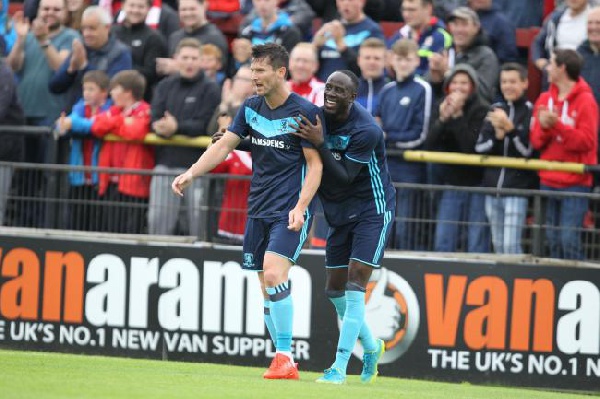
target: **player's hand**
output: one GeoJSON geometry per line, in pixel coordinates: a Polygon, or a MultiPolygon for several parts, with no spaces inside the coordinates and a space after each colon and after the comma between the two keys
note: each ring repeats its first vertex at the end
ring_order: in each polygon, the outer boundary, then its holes
{"type": "Polygon", "coordinates": [[[184,173],[176,177],[172,183],[171,187],[174,193],[178,195],[183,197],[183,190],[189,186],[190,186],[193,180],[193,175],[189,170],[184,173]]]}
{"type": "Polygon", "coordinates": [[[213,144],[220,140],[224,135],[226,131],[227,130],[221,129],[215,133],[211,136],[211,144],[213,144]]]}
{"type": "Polygon", "coordinates": [[[312,123],[306,116],[302,115],[295,118],[297,125],[295,132],[292,133],[308,141],[316,147],[320,147],[324,143],[324,139],[322,126],[321,121],[318,115],[316,117],[316,124],[312,124],[312,123]]]}
{"type": "Polygon", "coordinates": [[[300,231],[300,230],[304,224],[304,211],[300,210],[300,209],[296,207],[289,212],[289,216],[288,229],[294,231],[300,231]]]}

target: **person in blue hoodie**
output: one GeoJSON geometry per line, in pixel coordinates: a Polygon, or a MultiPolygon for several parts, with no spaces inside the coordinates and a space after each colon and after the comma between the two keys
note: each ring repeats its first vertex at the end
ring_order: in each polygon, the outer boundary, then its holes
{"type": "MultiPolygon", "coordinates": [[[[418,45],[411,39],[401,39],[392,46],[393,56],[392,63],[396,76],[396,81],[388,83],[380,93],[376,116],[385,134],[386,147],[390,149],[415,150],[422,149],[427,136],[432,104],[432,91],[430,85],[415,74],[420,63],[418,45]]],[[[419,207],[422,211],[423,195],[417,190],[397,189],[397,197],[394,249],[415,250],[420,247],[417,238],[421,226],[407,221],[408,219],[421,218],[425,215],[419,213],[419,207]]],[[[426,164],[409,162],[404,161],[401,157],[388,155],[387,160],[389,171],[393,182],[400,183],[426,184],[426,164]]]]}
{"type": "MultiPolygon", "coordinates": [[[[69,156],[69,164],[73,166],[98,166],[98,157],[102,142],[91,135],[91,129],[95,115],[109,109],[112,104],[112,100],[108,99],[109,79],[107,74],[98,70],[93,70],[86,73],[83,78],[83,98],[76,103],[68,117],[64,112],[56,122],[56,130],[59,136],[69,136],[71,145],[69,156]]],[[[77,170],[69,172],[69,198],[72,202],[69,206],[69,229],[78,230],[95,231],[99,229],[101,218],[99,207],[86,201],[98,201],[98,174],[77,170]]]]}
{"type": "Polygon", "coordinates": [[[357,64],[357,55],[360,44],[370,37],[374,37],[385,40],[381,27],[364,13],[365,0],[337,0],[337,8],[341,18],[324,24],[315,34],[312,42],[318,50],[320,66],[316,76],[324,82],[333,72],[347,69],[352,71],[355,75],[360,75],[360,70],[357,64]]]}
{"type": "Polygon", "coordinates": [[[274,43],[282,45],[289,53],[302,39],[302,35],[299,29],[293,23],[291,18],[286,12],[278,10],[278,0],[253,0],[253,4],[254,10],[257,16],[250,24],[241,30],[240,37],[249,40],[253,46],[269,43],[274,43]]]}

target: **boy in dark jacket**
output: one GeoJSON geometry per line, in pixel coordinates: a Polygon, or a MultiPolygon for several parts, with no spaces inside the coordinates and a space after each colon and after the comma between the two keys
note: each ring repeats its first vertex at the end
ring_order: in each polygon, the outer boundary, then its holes
{"type": "MultiPolygon", "coordinates": [[[[499,156],[529,158],[532,154],[532,148],[529,142],[529,128],[533,105],[527,100],[526,91],[528,86],[527,71],[522,65],[514,63],[506,63],[502,68],[500,78],[500,87],[504,100],[492,105],[480,133],[475,149],[479,153],[499,156]]],[[[523,253],[521,244],[522,232],[526,218],[528,201],[527,197],[511,195],[504,196],[496,195],[486,195],[485,202],[486,214],[491,227],[492,239],[494,251],[501,254],[519,254],[523,253]]],[[[526,170],[506,168],[484,168],[483,185],[487,187],[495,187],[500,190],[505,188],[522,189],[533,189],[537,187],[537,180],[534,172],[526,170]]]]}
{"type": "MultiPolygon", "coordinates": [[[[427,136],[432,106],[432,91],[429,84],[414,74],[420,63],[418,46],[412,39],[400,39],[392,46],[393,56],[392,63],[397,81],[386,84],[381,92],[376,117],[380,122],[386,135],[385,142],[387,148],[409,150],[421,150],[427,136]]],[[[397,190],[396,222],[395,229],[395,249],[412,250],[418,249],[416,238],[415,224],[407,221],[416,218],[426,218],[423,214],[418,212],[422,207],[423,197],[418,190],[402,189],[397,190]]],[[[426,165],[422,163],[405,161],[400,157],[387,155],[387,162],[392,182],[403,183],[426,184],[426,165]]]]}
{"type": "MultiPolygon", "coordinates": [[[[464,63],[454,68],[446,80],[444,86],[447,94],[437,109],[437,116],[432,119],[432,125],[425,146],[441,151],[472,154],[484,119],[489,106],[477,93],[477,74],[473,68],[464,63]]],[[[458,249],[460,224],[468,222],[467,252],[488,253],[490,241],[484,209],[484,195],[450,189],[443,192],[438,208],[434,250],[440,252],[454,252],[458,249]]],[[[481,185],[482,177],[482,168],[462,165],[444,165],[438,167],[443,184],[453,186],[477,187],[481,185]]]]}

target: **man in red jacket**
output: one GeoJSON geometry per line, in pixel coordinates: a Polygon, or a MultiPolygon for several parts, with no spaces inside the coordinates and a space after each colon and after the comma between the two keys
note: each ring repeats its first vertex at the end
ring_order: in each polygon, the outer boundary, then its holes
{"type": "MultiPolygon", "coordinates": [[[[145,78],[136,70],[128,70],[117,73],[110,81],[110,92],[114,105],[107,111],[98,115],[94,120],[91,130],[94,136],[102,138],[108,134],[112,133],[128,141],[116,142],[106,142],[100,151],[98,164],[102,167],[108,167],[134,169],[153,169],[155,160],[153,147],[137,142],[143,139],[150,129],[150,105],[143,100],[145,88],[145,78]]],[[[119,204],[107,206],[103,216],[105,227],[101,230],[123,233],[142,233],[143,222],[145,218],[150,186],[150,175],[128,174],[113,174],[101,173],[99,179],[99,195],[107,200],[119,204]]]]}
{"type": "MultiPolygon", "coordinates": [[[[547,68],[550,86],[548,91],[541,94],[536,103],[534,108],[530,138],[534,148],[540,151],[540,158],[544,160],[590,164],[597,164],[598,128],[598,108],[590,86],[579,76],[583,62],[581,57],[576,51],[568,49],[556,49],[547,68]]],[[[584,259],[584,253],[581,242],[581,232],[584,216],[588,209],[588,199],[574,196],[548,197],[546,217],[546,234],[551,258],[584,259]]],[[[539,171],[541,190],[554,192],[589,193],[592,185],[592,174],[581,174],[544,170],[539,171]]]]}

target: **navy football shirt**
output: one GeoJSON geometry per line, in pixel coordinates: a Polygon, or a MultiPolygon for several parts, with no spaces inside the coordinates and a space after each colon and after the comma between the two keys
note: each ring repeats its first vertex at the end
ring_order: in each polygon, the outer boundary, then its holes
{"type": "Polygon", "coordinates": [[[249,98],[243,103],[228,130],[243,138],[251,135],[251,150],[253,162],[253,171],[248,203],[248,216],[255,218],[262,218],[287,215],[290,210],[297,204],[306,173],[307,166],[303,153],[303,147],[314,148],[310,143],[292,134],[296,123],[294,118],[302,114],[316,124],[316,114],[320,112],[319,108],[295,93],[291,93],[284,104],[274,109],[269,108],[263,96],[254,96],[249,98]]]}
{"type": "Polygon", "coordinates": [[[326,144],[337,161],[341,162],[344,157],[351,161],[360,163],[364,165],[352,183],[348,185],[343,184],[328,175],[327,170],[324,170],[319,193],[323,206],[326,218],[331,226],[338,226],[352,221],[363,214],[382,214],[395,204],[395,190],[390,179],[386,161],[384,138],[383,132],[369,112],[356,102],[352,106],[348,119],[340,125],[335,125],[332,121],[326,120],[325,135],[326,144]]]}

